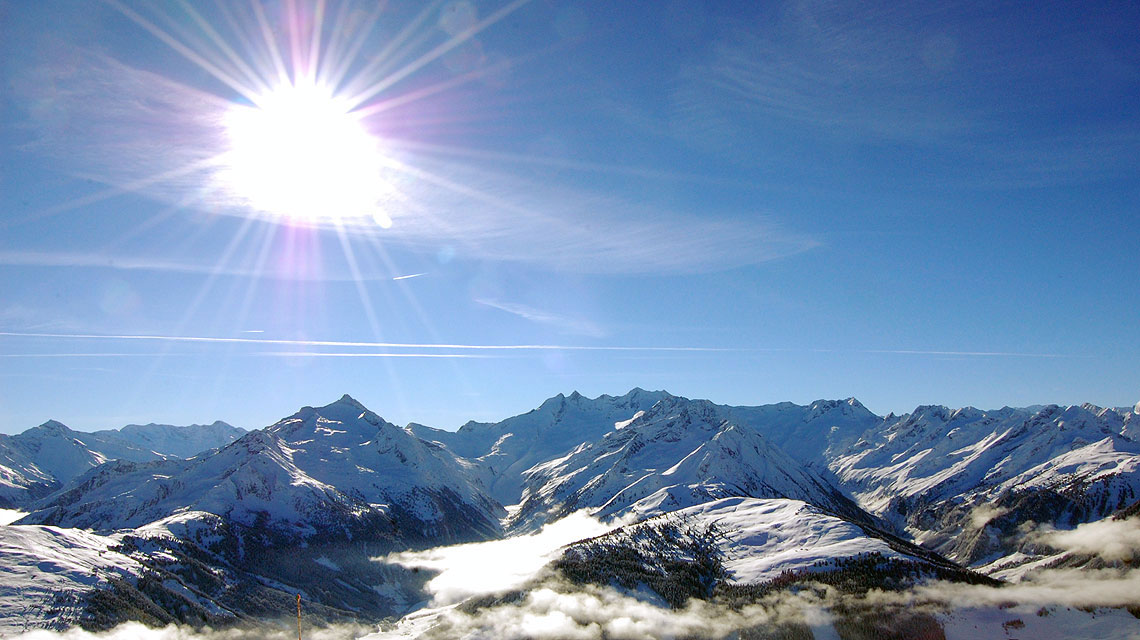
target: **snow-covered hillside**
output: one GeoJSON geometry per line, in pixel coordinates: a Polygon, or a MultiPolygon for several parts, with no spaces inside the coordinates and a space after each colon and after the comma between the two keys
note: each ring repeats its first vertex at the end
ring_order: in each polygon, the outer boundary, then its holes
{"type": "MultiPolygon", "coordinates": [[[[1046,565],[1103,568],[1110,559],[1086,548],[1105,528],[1061,535],[1082,522],[1100,525],[1112,514],[1135,516],[1140,507],[1140,414],[1132,409],[1048,406],[988,411],[919,407],[914,413],[880,418],[853,399],[736,407],[636,389],[622,396],[557,395],[532,411],[497,423],[469,423],[453,434],[414,424],[395,427],[348,396],[322,407],[312,407],[187,460],[179,454],[238,431],[219,422],[199,433],[158,424],[84,435],[53,421],[19,435],[0,437],[0,507],[18,506],[31,512],[4,533],[0,554],[13,568],[34,566],[53,575],[73,619],[81,611],[101,619],[191,620],[257,618],[290,605],[295,591],[312,601],[311,610],[326,621],[361,616],[373,620],[405,612],[425,597],[420,589],[431,577],[373,559],[397,551],[531,532],[581,509],[601,519],[621,518],[626,536],[667,521],[709,531],[715,560],[694,571],[691,541],[658,536],[680,581],[661,574],[670,607],[702,595],[713,582],[750,598],[748,588],[783,575],[782,581],[803,580],[805,572],[830,571],[835,579],[877,585],[875,572],[909,576],[910,585],[930,577],[981,585],[987,578],[963,570],[942,555],[999,577],[1031,575],[1046,565]],[[64,557],[105,580],[68,577],[64,557]],[[178,616],[156,616],[165,606],[181,607],[178,616]]],[[[0,606],[20,598],[0,588],[0,606]]]]}
{"type": "Polygon", "coordinates": [[[111,439],[120,439],[142,449],[155,452],[161,455],[189,458],[204,452],[227,445],[244,435],[247,431],[219,420],[207,425],[196,424],[185,426],[149,423],[145,425],[130,424],[116,430],[99,431],[92,434],[111,439]]]}
{"type": "Polygon", "coordinates": [[[600,439],[581,445],[567,455],[535,466],[523,473],[526,483],[523,500],[512,522],[515,527],[531,528],[579,509],[589,509],[601,518],[633,513],[643,517],[700,504],[715,499],[735,496],[800,499],[834,513],[869,522],[869,518],[836,488],[792,459],[755,430],[733,423],[730,412],[715,404],[669,396],[600,439]]]}
{"type": "Polygon", "coordinates": [[[220,421],[208,426],[179,427],[168,425],[129,425],[121,430],[107,430],[89,433],[76,431],[55,420],[50,420],[15,436],[0,435],[0,507],[14,507],[23,506],[59,488],[89,469],[111,460],[143,462],[175,457],[184,458],[231,442],[245,432],[220,421]]]}
{"type": "Polygon", "coordinates": [[[442,448],[420,440],[403,429],[386,422],[347,396],[321,408],[308,407],[266,429],[252,432],[219,450],[191,460],[170,460],[147,463],[116,462],[89,471],[66,490],[32,505],[33,511],[21,523],[43,523],[110,531],[136,528],[186,510],[215,514],[241,526],[268,527],[286,539],[306,539],[318,535],[329,540],[365,535],[390,535],[394,528],[407,540],[445,542],[496,536],[503,508],[484,494],[471,477],[467,468],[442,448]]]}
{"type": "Polygon", "coordinates": [[[1053,405],[1034,410],[1005,408],[993,411],[925,406],[891,421],[881,431],[873,432],[832,457],[830,467],[865,509],[903,524],[917,539],[967,564],[991,560],[1016,548],[1018,540],[1003,540],[1025,521],[1044,522],[1063,527],[1101,518],[1140,499],[1140,444],[1124,435],[1135,420],[1134,415],[1088,405],[1063,408],[1053,405]]]}
{"type": "Polygon", "coordinates": [[[672,397],[667,392],[635,389],[621,396],[602,395],[591,400],[576,392],[566,396],[560,394],[545,401],[536,410],[495,423],[467,423],[454,433],[411,424],[414,433],[422,438],[443,443],[458,455],[476,461],[484,472],[484,478],[492,496],[503,504],[512,505],[520,501],[524,483],[523,472],[536,464],[561,457],[581,444],[594,441],[624,424],[662,399],[672,397]]]}
{"type": "Polygon", "coordinates": [[[109,589],[114,580],[135,580],[144,570],[139,563],[111,549],[117,545],[117,540],[76,529],[36,526],[0,526],[0,613],[0,635],[6,636],[34,628],[65,628],[76,622],[86,605],[83,595],[93,589],[109,589]]]}
{"type": "MultiPolygon", "coordinates": [[[[888,558],[925,559],[907,555],[894,549],[886,540],[872,535],[860,526],[828,514],[800,500],[732,497],[713,500],[672,512],[662,517],[696,531],[714,530],[717,534],[711,538],[719,551],[730,584],[752,584],[770,581],[786,571],[828,570],[828,561],[876,553],[888,558]]],[[[639,528],[654,524],[661,517],[654,517],[623,528],[593,540],[601,544],[621,538],[637,540],[639,528]]]]}

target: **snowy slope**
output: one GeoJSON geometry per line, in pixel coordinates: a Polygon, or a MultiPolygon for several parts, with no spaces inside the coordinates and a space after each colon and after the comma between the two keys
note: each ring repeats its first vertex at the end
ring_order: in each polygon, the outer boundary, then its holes
{"type": "Polygon", "coordinates": [[[209,450],[224,446],[241,437],[247,431],[220,421],[216,421],[211,424],[181,426],[151,423],[144,425],[131,424],[116,430],[97,431],[91,435],[112,441],[121,441],[142,449],[155,452],[161,455],[188,458],[209,450]]]}
{"type": "Polygon", "coordinates": [[[830,467],[867,510],[904,523],[917,538],[957,559],[973,564],[1003,552],[1000,540],[991,540],[997,532],[982,532],[988,521],[1002,519],[1008,528],[1029,520],[1067,526],[1102,517],[1135,501],[1140,495],[1140,444],[1123,435],[1127,417],[1114,410],[1085,405],[1064,408],[1052,405],[1035,410],[1005,408],[994,411],[924,406],[889,423],[883,431],[873,433],[834,456],[830,467]]]}
{"type": "Polygon", "coordinates": [[[526,530],[579,509],[589,509],[600,518],[629,514],[647,516],[688,507],[718,498],[737,496],[800,499],[837,514],[869,522],[869,518],[830,484],[795,461],[755,431],[732,423],[728,410],[708,402],[667,397],[624,426],[593,442],[584,444],[562,458],[537,465],[524,473],[527,482],[522,503],[511,524],[526,530]]]}
{"type": "Polygon", "coordinates": [[[543,402],[536,410],[495,423],[467,423],[456,432],[447,432],[411,424],[414,432],[422,438],[440,442],[459,455],[477,461],[484,472],[484,478],[492,496],[504,504],[519,503],[523,487],[522,473],[533,465],[563,456],[581,444],[596,440],[633,418],[640,411],[647,410],[660,400],[672,396],[662,391],[647,391],[637,388],[621,396],[602,395],[591,400],[574,391],[568,397],[560,394],[543,402]]]}
{"type": "Polygon", "coordinates": [[[252,432],[228,446],[195,459],[141,463],[117,462],[90,471],[65,491],[34,504],[35,511],[20,522],[91,528],[102,531],[136,528],[187,510],[215,514],[244,527],[267,527],[286,539],[306,539],[317,535],[332,539],[366,535],[389,535],[395,525],[408,539],[448,541],[479,538],[497,534],[502,509],[472,482],[465,467],[442,448],[424,442],[384,421],[348,397],[321,408],[309,407],[261,431],[252,432]]]}
{"type": "Polygon", "coordinates": [[[808,405],[798,405],[789,402],[749,407],[725,407],[732,421],[757,431],[797,460],[824,471],[831,455],[853,443],[867,432],[880,429],[884,421],[854,398],[843,400],[817,400],[808,405]]]}
{"type": "Polygon", "coordinates": [[[73,624],[84,606],[82,595],[93,589],[108,587],[112,579],[133,579],[142,573],[142,566],[133,559],[110,549],[118,544],[114,539],[75,529],[37,526],[0,526],[0,613],[0,635],[6,636],[28,629],[46,627],[64,628],[73,624]]]}
{"type": "MultiPolygon", "coordinates": [[[[479,462],[493,496],[505,505],[520,501],[524,483],[521,473],[537,464],[564,457],[581,444],[598,440],[608,433],[621,429],[661,400],[679,403],[692,401],[661,391],[647,391],[636,388],[621,396],[602,395],[592,399],[575,392],[567,396],[560,394],[543,402],[536,410],[495,423],[468,423],[453,433],[413,424],[408,426],[420,437],[442,443],[459,455],[479,462]]],[[[852,397],[846,400],[819,400],[805,406],[787,402],[769,405],[741,407],[713,405],[735,424],[755,430],[798,461],[812,465],[820,472],[827,473],[827,452],[854,442],[867,430],[876,428],[884,422],[852,397]]]]}
{"type": "Polygon", "coordinates": [[[130,425],[120,430],[108,430],[89,433],[76,431],[57,421],[51,420],[15,436],[0,435],[0,506],[22,506],[59,488],[87,470],[110,460],[144,462],[173,457],[189,457],[203,451],[232,442],[244,431],[219,422],[206,426],[177,427],[168,425],[130,425]]]}
{"type": "Polygon", "coordinates": [[[826,561],[878,552],[885,557],[917,559],[896,551],[884,540],[870,535],[857,525],[825,513],[800,500],[732,497],[711,501],[674,512],[673,516],[698,529],[704,529],[711,525],[721,534],[717,538],[725,567],[729,571],[728,582],[734,584],[750,584],[771,580],[784,571],[812,570],[826,561]]]}

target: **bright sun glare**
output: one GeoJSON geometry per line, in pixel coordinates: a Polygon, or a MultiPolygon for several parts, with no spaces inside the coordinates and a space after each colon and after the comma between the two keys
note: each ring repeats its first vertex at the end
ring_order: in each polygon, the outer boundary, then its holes
{"type": "Polygon", "coordinates": [[[222,171],[228,188],[251,207],[271,215],[309,222],[338,222],[350,219],[371,218],[384,227],[390,226],[392,221],[381,205],[390,188],[382,176],[384,163],[377,139],[369,133],[343,100],[313,83],[285,84],[259,98],[254,106],[235,106],[227,113],[225,124],[230,143],[222,171]]]}

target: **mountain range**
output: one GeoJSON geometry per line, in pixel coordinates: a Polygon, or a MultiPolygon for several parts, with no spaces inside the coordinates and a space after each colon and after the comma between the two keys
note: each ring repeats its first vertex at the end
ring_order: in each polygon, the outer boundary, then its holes
{"type": "MultiPolygon", "coordinates": [[[[220,422],[205,427],[129,426],[117,431],[78,433],[53,420],[18,435],[0,437],[0,500],[27,515],[0,531],[7,580],[0,584],[0,626],[12,627],[16,610],[39,612],[31,624],[107,626],[126,620],[212,624],[268,617],[300,592],[323,620],[378,619],[421,607],[426,574],[374,559],[396,552],[528,534],[583,509],[600,519],[629,524],[589,547],[569,547],[562,567],[589,580],[599,578],[597,558],[639,552],[627,541],[668,534],[655,549],[684,544],[675,523],[693,531],[722,529],[704,549],[719,558],[712,580],[740,586],[773,580],[785,572],[817,572],[842,559],[872,557],[919,566],[918,573],[968,580],[1045,561],[1091,562],[1042,543],[1032,527],[1067,529],[1135,511],[1140,487],[1140,409],[1047,406],[989,411],[923,406],[906,415],[877,416],[854,399],[736,407],[636,388],[622,396],[557,395],[530,412],[494,423],[467,423],[453,433],[417,424],[394,426],[347,395],[323,407],[307,407],[261,430],[245,432],[220,422]],[[26,549],[27,540],[45,540],[43,555],[26,549]],[[587,572],[574,558],[593,558],[587,572]]],[[[641,555],[643,568],[658,561],[641,555]]]]}
{"type": "Polygon", "coordinates": [[[86,470],[112,460],[140,462],[173,458],[186,458],[207,450],[223,446],[239,438],[246,431],[221,421],[206,425],[177,426],[156,424],[128,425],[118,430],[106,430],[94,432],[78,432],[55,420],[49,420],[18,435],[0,434],[0,508],[15,508],[55,491],[86,470]]]}

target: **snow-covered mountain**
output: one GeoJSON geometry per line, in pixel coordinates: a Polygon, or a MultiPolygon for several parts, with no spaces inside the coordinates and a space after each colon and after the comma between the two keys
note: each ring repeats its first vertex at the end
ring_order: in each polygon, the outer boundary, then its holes
{"type": "Polygon", "coordinates": [[[109,440],[122,440],[142,449],[155,452],[161,455],[189,458],[206,451],[224,446],[244,435],[246,430],[219,420],[207,425],[196,424],[183,426],[149,423],[145,425],[129,424],[117,430],[96,431],[93,435],[101,436],[109,440]]]}
{"type": "Polygon", "coordinates": [[[6,636],[37,628],[65,628],[78,621],[86,605],[81,594],[91,590],[110,589],[115,580],[136,580],[143,572],[142,565],[123,554],[113,550],[118,541],[81,530],[34,526],[0,526],[0,610],[0,635],[6,636]]]}
{"type": "Polygon", "coordinates": [[[604,395],[591,399],[574,392],[567,396],[560,394],[549,399],[530,412],[495,423],[468,422],[453,433],[413,424],[409,426],[419,437],[442,443],[459,455],[477,462],[482,470],[491,495],[505,505],[513,505],[521,500],[524,483],[523,472],[536,464],[563,456],[581,444],[597,440],[650,408],[660,400],[673,397],[663,391],[648,391],[637,388],[619,397],[604,395]]]}
{"type": "Polygon", "coordinates": [[[483,492],[465,464],[443,449],[381,419],[347,395],[338,401],[320,408],[307,407],[267,428],[250,433],[223,448],[189,460],[166,460],[148,463],[116,462],[88,471],[65,490],[31,505],[34,511],[21,522],[87,528],[104,531],[136,528],[186,510],[215,514],[238,526],[266,528],[284,540],[308,539],[318,535],[327,540],[382,535],[413,541],[453,542],[497,535],[503,508],[483,492]]]}
{"type": "Polygon", "coordinates": [[[564,456],[534,466],[523,473],[526,484],[522,501],[511,523],[516,527],[531,528],[579,509],[589,509],[601,518],[635,514],[641,517],[677,510],[724,497],[797,498],[834,514],[866,522],[872,520],[834,486],[794,460],[757,431],[733,422],[731,411],[710,402],[667,396],[595,441],[582,444],[564,456]]]}
{"type": "Polygon", "coordinates": [[[1129,437],[1137,415],[1088,405],[1064,407],[1049,405],[1036,410],[1005,408],[988,412],[968,407],[954,411],[942,406],[921,406],[912,413],[889,420],[882,430],[867,433],[862,439],[832,456],[829,465],[856,499],[871,512],[896,521],[920,541],[960,561],[973,564],[988,561],[1015,550],[1021,540],[1016,531],[1026,521],[1067,527],[1103,517],[1140,499],[1140,444],[1129,437]]]}
{"type": "Polygon", "coordinates": [[[707,536],[707,542],[719,557],[725,571],[722,578],[726,584],[749,585],[771,581],[786,572],[828,571],[845,559],[873,555],[884,558],[914,561],[940,567],[953,567],[950,563],[919,549],[824,512],[800,500],[732,497],[713,500],[639,521],[582,543],[569,545],[566,549],[567,560],[588,560],[588,549],[627,546],[641,547],[650,556],[655,551],[646,543],[657,536],[645,535],[646,530],[668,525],[680,536],[707,536]]]}
{"type": "Polygon", "coordinates": [[[182,427],[167,425],[129,425],[120,430],[107,430],[95,432],[78,432],[55,420],[51,420],[14,436],[0,435],[0,507],[20,507],[55,490],[87,470],[111,460],[143,462],[175,457],[184,458],[231,442],[244,431],[219,421],[211,425],[182,427]]]}
{"type": "MultiPolygon", "coordinates": [[[[1040,522],[1063,529],[1140,509],[1140,409],[1047,406],[989,411],[924,406],[907,415],[878,417],[853,398],[737,408],[636,388],[623,396],[556,395],[533,411],[495,423],[468,423],[456,432],[392,425],[348,396],[322,407],[304,407],[294,415],[192,458],[182,454],[212,438],[232,439],[238,431],[221,422],[204,428],[210,436],[161,425],[130,426],[116,432],[80,433],[52,421],[18,436],[0,436],[0,498],[11,495],[32,510],[0,543],[0,553],[65,591],[86,594],[68,601],[73,616],[168,621],[155,613],[173,606],[184,613],[168,619],[194,623],[271,615],[301,591],[323,619],[396,616],[423,599],[420,587],[431,577],[373,560],[392,551],[527,533],[582,508],[599,517],[646,523],[623,527],[624,535],[648,535],[670,517],[718,531],[710,543],[724,572],[715,579],[734,588],[831,567],[862,582],[867,572],[900,570],[919,579],[952,575],[967,581],[984,578],[955,566],[943,556],[996,575],[1016,575],[1057,560],[1071,566],[1100,561],[1052,547],[1032,529],[1040,522]],[[71,556],[105,580],[76,579],[61,559],[71,556]],[[11,551],[21,540],[41,540],[50,553],[11,551]],[[91,528],[90,538],[55,527],[91,528]]],[[[655,538],[656,552],[671,563],[702,561],[685,555],[699,544],[671,534],[655,538]]],[[[20,597],[0,587],[0,600],[20,597]]]]}

